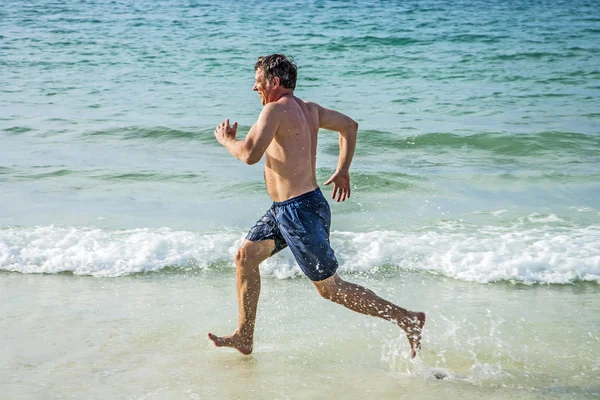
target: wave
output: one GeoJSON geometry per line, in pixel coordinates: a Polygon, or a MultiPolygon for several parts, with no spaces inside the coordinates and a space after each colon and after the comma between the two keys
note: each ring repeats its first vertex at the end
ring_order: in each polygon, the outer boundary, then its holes
{"type": "Polygon", "coordinates": [[[74,177],[80,177],[97,180],[121,182],[137,182],[141,181],[160,182],[189,182],[196,183],[205,181],[207,177],[202,173],[165,173],[161,172],[144,170],[140,171],[132,171],[110,172],[100,169],[83,169],[79,170],[71,169],[67,169],[57,166],[34,166],[34,167],[20,170],[0,167],[0,175],[9,175],[12,180],[37,180],[62,178],[71,179],[74,177]]]}
{"type": "MultiPolygon", "coordinates": [[[[545,131],[529,134],[489,133],[489,132],[469,134],[443,133],[427,133],[413,136],[403,137],[390,132],[371,130],[359,131],[360,137],[356,152],[365,154],[370,153],[376,154],[386,150],[439,148],[448,149],[460,148],[487,151],[503,155],[520,156],[528,156],[541,153],[557,151],[561,152],[568,151],[573,153],[584,154],[596,152],[600,149],[600,138],[575,132],[555,131],[545,131]]],[[[325,147],[325,151],[337,155],[337,148],[334,143],[325,147]]]]}
{"type": "Polygon", "coordinates": [[[16,135],[29,132],[33,130],[32,128],[18,126],[14,126],[12,127],[3,129],[4,132],[8,132],[7,133],[16,135]]]}
{"type": "MultiPolygon", "coordinates": [[[[430,188],[426,185],[430,182],[428,178],[422,175],[408,174],[397,172],[391,172],[391,171],[372,173],[357,170],[352,172],[352,188],[361,192],[376,192],[385,191],[389,192],[406,191],[412,191],[427,192],[430,188]]],[[[317,168],[317,182],[323,182],[333,174],[334,170],[327,168],[317,168]]]]}
{"type": "MultiPolygon", "coordinates": [[[[397,269],[431,273],[460,280],[484,283],[503,281],[531,284],[566,284],[581,281],[600,283],[600,225],[580,226],[566,226],[560,218],[535,214],[508,227],[471,225],[462,222],[450,221],[412,231],[332,232],[331,242],[340,263],[340,273],[383,274],[397,269]]],[[[42,227],[7,227],[0,229],[0,270],[38,274],[53,274],[65,272],[98,277],[115,277],[159,271],[167,268],[186,271],[220,268],[233,268],[233,257],[244,236],[244,232],[230,231],[207,233],[174,230],[167,228],[153,229],[107,230],[90,227],[42,227]]],[[[283,251],[261,265],[261,274],[283,279],[301,275],[300,271],[289,251],[283,251]]]]}
{"type": "MultiPolygon", "coordinates": [[[[375,130],[360,130],[356,154],[378,154],[382,151],[393,151],[405,149],[455,149],[460,148],[493,152],[501,155],[526,156],[551,152],[568,152],[580,155],[595,155],[600,148],[600,137],[576,132],[562,131],[543,131],[532,133],[486,132],[472,133],[432,132],[407,136],[406,131],[415,131],[415,129],[406,127],[403,132],[394,132],[375,130]]],[[[126,126],[115,128],[83,132],[83,137],[90,139],[97,137],[110,137],[117,140],[194,141],[211,146],[219,146],[213,135],[214,127],[206,127],[175,129],[158,126],[153,127],[126,126]]],[[[326,154],[338,155],[337,141],[322,141],[321,147],[326,154]]],[[[14,134],[28,132],[30,128],[14,127],[7,130],[14,134]]],[[[245,136],[251,126],[239,126],[239,137],[245,136]]],[[[395,99],[394,102],[415,102],[414,97],[405,99],[395,99]]],[[[594,118],[594,113],[587,115],[594,118]]]]}
{"type": "Polygon", "coordinates": [[[424,42],[430,42],[424,40],[411,37],[386,36],[386,37],[368,35],[356,38],[342,38],[343,42],[352,41],[362,44],[371,45],[396,46],[400,47],[405,46],[418,44],[422,44],[424,42]]]}
{"type": "Polygon", "coordinates": [[[429,43],[431,41],[424,41],[423,39],[407,36],[384,36],[367,35],[363,36],[344,36],[333,39],[329,42],[329,45],[341,45],[350,47],[359,46],[371,46],[376,45],[398,47],[408,46],[418,44],[425,42],[429,43]]]}
{"type": "Polygon", "coordinates": [[[508,40],[512,37],[506,35],[488,34],[476,34],[456,34],[450,35],[443,40],[450,42],[465,43],[497,43],[508,40]]]}
{"type": "MultiPolygon", "coordinates": [[[[84,136],[90,137],[99,136],[109,136],[116,137],[123,140],[147,139],[166,140],[195,140],[209,144],[217,144],[213,134],[214,128],[194,129],[185,130],[183,129],[176,129],[158,126],[154,127],[125,126],[127,127],[112,128],[104,130],[84,132],[84,136]]],[[[244,127],[239,128],[244,130],[244,127]]]]}
{"type": "Polygon", "coordinates": [[[507,54],[497,54],[489,56],[488,59],[493,60],[505,61],[526,60],[534,60],[562,58],[572,58],[575,54],[566,52],[562,53],[552,52],[541,52],[532,51],[530,52],[519,52],[507,54]]]}
{"type": "MultiPolygon", "coordinates": [[[[263,193],[265,189],[264,179],[247,179],[233,183],[222,183],[215,186],[210,174],[203,172],[194,172],[166,173],[162,171],[143,170],[139,171],[131,170],[110,171],[99,169],[66,169],[59,166],[47,166],[22,169],[0,167],[0,181],[9,182],[35,181],[50,180],[67,184],[75,179],[79,179],[79,187],[87,187],[107,183],[132,183],[145,182],[193,185],[201,184],[212,187],[213,193],[242,194],[263,193]]],[[[591,172],[547,172],[543,169],[539,171],[509,171],[492,173],[488,172],[463,173],[459,176],[447,177],[446,182],[468,182],[471,187],[476,187],[483,183],[486,187],[493,186],[498,189],[519,183],[535,188],[549,184],[588,184],[600,181],[600,174],[591,172]]],[[[363,193],[396,193],[400,192],[423,193],[435,192],[436,177],[424,170],[421,174],[415,173],[411,174],[389,171],[369,172],[358,169],[352,172],[352,190],[363,193]]],[[[317,171],[317,182],[325,182],[334,172],[333,168],[319,167],[317,171]]],[[[434,168],[444,164],[421,160],[411,163],[416,168],[434,168]]]]}

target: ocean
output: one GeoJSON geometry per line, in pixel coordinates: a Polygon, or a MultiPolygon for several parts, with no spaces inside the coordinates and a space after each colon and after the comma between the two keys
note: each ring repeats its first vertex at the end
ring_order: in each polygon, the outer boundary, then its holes
{"type": "MultiPolygon", "coordinates": [[[[0,227],[0,398],[191,398],[195,399],[314,398],[440,399],[453,398],[530,399],[600,398],[600,3],[593,1],[349,1],[319,0],[212,2],[188,0],[5,1],[0,8],[0,227]],[[230,156],[214,139],[214,127],[227,118],[239,122],[238,137],[246,135],[262,108],[253,87],[256,57],[276,52],[292,55],[300,71],[295,95],[348,114],[359,123],[358,143],[351,171],[352,198],[343,203],[332,202],[332,242],[343,278],[363,284],[397,305],[427,313],[422,353],[410,361],[406,338],[390,323],[355,314],[320,298],[287,249],[261,265],[262,292],[259,304],[255,353],[249,357],[212,346],[205,333],[231,334],[237,321],[233,256],[248,230],[271,204],[263,181],[262,162],[249,167],[230,156]]],[[[338,154],[337,133],[320,132],[316,175],[321,185],[335,169],[338,154]]]]}

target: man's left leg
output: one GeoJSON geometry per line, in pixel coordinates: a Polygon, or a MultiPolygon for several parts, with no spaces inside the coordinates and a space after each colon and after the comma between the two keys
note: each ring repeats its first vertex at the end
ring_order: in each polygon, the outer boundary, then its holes
{"type": "Polygon", "coordinates": [[[415,312],[409,311],[383,299],[370,290],[359,285],[342,280],[336,273],[332,276],[322,281],[313,281],[313,283],[322,297],[344,306],[349,309],[364,314],[379,317],[394,322],[405,331],[411,347],[411,357],[415,357],[417,352],[421,346],[421,336],[425,320],[425,314],[421,312],[415,312]]]}

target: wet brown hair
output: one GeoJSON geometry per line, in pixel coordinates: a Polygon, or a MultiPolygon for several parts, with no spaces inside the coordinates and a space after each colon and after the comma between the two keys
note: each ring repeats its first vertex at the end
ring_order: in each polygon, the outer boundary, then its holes
{"type": "Polygon", "coordinates": [[[279,77],[281,86],[294,90],[296,86],[297,74],[297,67],[292,57],[288,57],[282,54],[273,54],[259,57],[254,66],[255,70],[262,69],[266,79],[270,81],[275,77],[279,77]]]}

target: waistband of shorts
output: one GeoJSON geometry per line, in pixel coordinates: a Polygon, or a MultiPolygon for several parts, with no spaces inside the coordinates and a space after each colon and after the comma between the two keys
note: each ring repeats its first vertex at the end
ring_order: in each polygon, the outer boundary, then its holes
{"type": "Polygon", "coordinates": [[[317,195],[322,193],[319,187],[318,187],[314,190],[281,202],[274,202],[273,205],[278,207],[288,205],[297,201],[298,201],[317,195]]]}

